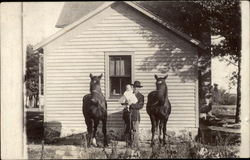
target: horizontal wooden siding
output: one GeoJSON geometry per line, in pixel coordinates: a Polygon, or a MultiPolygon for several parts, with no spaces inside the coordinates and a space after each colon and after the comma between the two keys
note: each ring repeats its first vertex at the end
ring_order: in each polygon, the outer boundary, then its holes
{"type": "MultiPolygon", "coordinates": [[[[162,75],[169,74],[167,81],[169,97],[172,104],[172,112],[168,124],[169,128],[195,127],[196,121],[196,78],[196,50],[188,44],[171,33],[165,32],[158,26],[134,11],[124,6],[118,6],[110,10],[112,16],[104,17],[102,21],[97,23],[88,29],[83,31],[76,36],[66,40],[63,44],[48,52],[46,55],[46,89],[46,110],[45,121],[58,121],[65,127],[75,129],[86,128],[82,114],[82,97],[89,92],[89,83],[90,81],[89,74],[98,75],[105,72],[105,57],[104,52],[134,51],[134,79],[141,81],[143,86],[141,92],[145,97],[145,105],[147,101],[147,94],[151,91],[155,89],[155,83],[154,74],[162,75]]],[[[108,102],[108,127],[113,128],[123,128],[123,123],[121,116],[122,106],[115,100],[109,100],[107,96],[108,102]]],[[[151,127],[150,121],[144,106],[141,112],[141,126],[146,129],[151,127]]],[[[101,81],[101,85],[103,93],[105,92],[105,74],[101,81]]]]}

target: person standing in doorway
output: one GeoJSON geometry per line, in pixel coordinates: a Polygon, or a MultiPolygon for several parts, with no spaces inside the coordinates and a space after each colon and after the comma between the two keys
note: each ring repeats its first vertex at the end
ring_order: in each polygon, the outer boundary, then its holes
{"type": "Polygon", "coordinates": [[[130,103],[129,106],[130,106],[129,108],[131,112],[131,118],[133,129],[133,135],[134,137],[132,143],[132,147],[139,147],[139,128],[140,118],[140,114],[139,110],[141,110],[143,108],[144,104],[144,97],[140,92],[140,88],[142,88],[140,81],[135,81],[133,85],[132,83],[133,87],[134,93],[138,101],[134,104],[130,103]]]}

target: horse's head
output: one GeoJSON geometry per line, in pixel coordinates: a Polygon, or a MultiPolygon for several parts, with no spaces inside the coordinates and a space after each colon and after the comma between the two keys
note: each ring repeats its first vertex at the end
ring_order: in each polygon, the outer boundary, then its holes
{"type": "Polygon", "coordinates": [[[158,77],[156,74],[155,76],[156,82],[156,86],[157,90],[161,89],[162,87],[166,87],[166,83],[165,80],[167,79],[168,75],[167,75],[163,77],[158,77]]]}
{"type": "Polygon", "coordinates": [[[90,72],[90,80],[91,78],[90,85],[90,90],[97,89],[95,88],[100,87],[100,81],[102,77],[102,73],[100,76],[93,76],[90,72]]]}

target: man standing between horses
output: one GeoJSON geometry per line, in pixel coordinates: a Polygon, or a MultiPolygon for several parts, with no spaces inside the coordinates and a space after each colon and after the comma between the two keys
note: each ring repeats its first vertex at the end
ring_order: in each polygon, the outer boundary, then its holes
{"type": "Polygon", "coordinates": [[[134,89],[134,93],[136,97],[138,100],[138,102],[134,104],[129,104],[131,113],[131,119],[133,126],[134,132],[134,136],[132,144],[132,147],[139,147],[139,128],[140,118],[140,114],[139,110],[143,108],[144,102],[144,96],[139,92],[140,88],[142,88],[140,81],[135,81],[133,85],[132,83],[134,89]]]}

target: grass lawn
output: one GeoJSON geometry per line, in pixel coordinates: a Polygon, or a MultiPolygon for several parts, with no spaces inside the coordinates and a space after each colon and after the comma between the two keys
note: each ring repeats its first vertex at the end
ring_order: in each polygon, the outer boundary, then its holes
{"type": "Polygon", "coordinates": [[[212,112],[214,115],[221,116],[234,116],[236,112],[236,105],[213,105],[212,108],[212,112]]]}
{"type": "MultiPolygon", "coordinates": [[[[104,150],[101,148],[96,147],[86,148],[80,146],[70,145],[45,145],[43,153],[43,159],[98,159],[103,158],[101,159],[112,158],[120,159],[135,158],[143,159],[154,158],[234,158],[239,157],[239,146],[213,146],[205,145],[191,141],[187,142],[169,142],[165,147],[156,145],[152,149],[148,143],[141,143],[140,148],[136,149],[127,149],[124,142],[120,142],[114,146],[110,146],[104,150]]],[[[29,159],[40,159],[42,152],[42,145],[28,145],[29,159]]]]}

